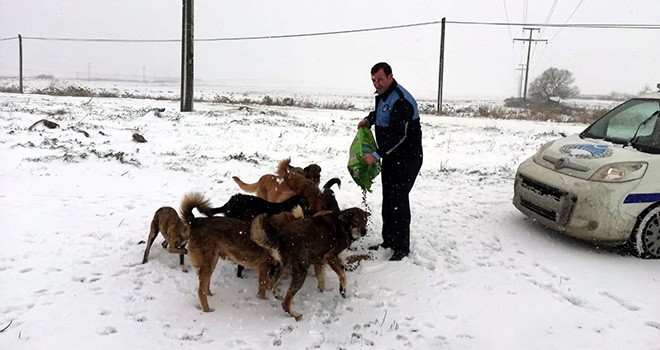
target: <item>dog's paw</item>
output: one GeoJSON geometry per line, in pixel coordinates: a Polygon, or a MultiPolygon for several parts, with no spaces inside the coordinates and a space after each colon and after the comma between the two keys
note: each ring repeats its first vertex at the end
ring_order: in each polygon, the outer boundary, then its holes
{"type": "Polygon", "coordinates": [[[200,310],[204,312],[212,312],[216,310],[210,307],[205,308],[201,305],[200,304],[196,304],[195,307],[200,310]]]}
{"type": "Polygon", "coordinates": [[[346,290],[345,288],[340,286],[340,291],[339,289],[340,294],[343,298],[347,298],[346,290]]]}
{"type": "Polygon", "coordinates": [[[297,321],[299,321],[301,320],[303,315],[294,311],[290,311],[289,314],[290,316],[295,317],[293,318],[297,321]]]}

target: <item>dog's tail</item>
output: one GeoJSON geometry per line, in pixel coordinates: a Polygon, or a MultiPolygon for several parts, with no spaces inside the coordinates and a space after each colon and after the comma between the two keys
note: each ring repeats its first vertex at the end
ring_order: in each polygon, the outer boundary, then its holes
{"type": "Polygon", "coordinates": [[[274,260],[279,264],[282,264],[282,259],[279,251],[278,244],[269,237],[269,232],[267,232],[273,228],[265,222],[266,215],[262,214],[256,217],[252,220],[250,232],[251,238],[256,244],[265,249],[269,251],[274,260]]]}
{"type": "Polygon", "coordinates": [[[280,161],[276,169],[276,174],[281,177],[285,177],[288,175],[291,161],[291,158],[287,158],[280,161]]]}
{"type": "Polygon", "coordinates": [[[254,193],[258,191],[259,186],[258,182],[257,182],[250,184],[243,182],[239,177],[235,176],[231,177],[243,191],[250,193],[254,193]]]}
{"type": "Polygon", "coordinates": [[[190,193],[186,193],[183,198],[180,205],[180,212],[181,218],[185,223],[189,223],[193,221],[195,217],[192,211],[195,207],[202,213],[208,212],[211,208],[210,202],[202,193],[196,192],[192,192],[190,193]]]}
{"type": "Polygon", "coordinates": [[[268,217],[264,214],[259,215],[252,220],[250,234],[252,239],[256,244],[270,252],[272,257],[278,264],[282,264],[282,258],[279,249],[279,245],[277,239],[275,238],[276,232],[279,228],[278,226],[286,222],[303,217],[304,213],[302,207],[296,205],[291,212],[283,212],[274,216],[268,217]],[[282,222],[276,223],[278,219],[282,222]]]}
{"type": "Polygon", "coordinates": [[[337,188],[341,188],[341,180],[338,178],[333,178],[329,180],[323,185],[323,189],[329,189],[334,185],[336,184],[339,187],[337,188]]]}

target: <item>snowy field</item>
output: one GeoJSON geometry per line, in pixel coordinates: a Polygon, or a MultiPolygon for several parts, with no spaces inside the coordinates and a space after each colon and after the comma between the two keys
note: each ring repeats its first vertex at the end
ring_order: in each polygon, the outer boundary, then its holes
{"type": "MultiPolygon", "coordinates": [[[[230,177],[236,174],[248,182],[273,171],[278,161],[290,156],[294,165],[320,164],[323,181],[339,176],[343,186],[335,191],[341,208],[360,206],[373,212],[367,235],[341,256],[366,253],[366,247],[380,242],[380,179],[365,200],[347,172],[348,148],[364,112],[196,103],[194,112],[182,114],[176,101],[57,97],[0,93],[0,197],[3,247],[0,256],[0,349],[9,349],[413,349],[660,349],[660,261],[636,259],[613,248],[598,247],[554,233],[526,219],[511,204],[515,167],[546,141],[584,129],[583,125],[422,115],[425,161],[410,199],[413,211],[411,256],[399,262],[387,262],[390,252],[381,250],[348,272],[348,298],[339,296],[337,276],[326,268],[326,291],[320,293],[311,277],[294,299],[294,308],[304,314],[300,322],[286,315],[277,299],[258,300],[256,273],[248,269],[241,280],[235,276],[235,264],[220,260],[212,280],[211,314],[200,311],[197,295],[197,277],[194,270],[184,274],[178,265],[178,257],[161,248],[159,237],[146,264],[141,263],[151,219],[160,206],[177,206],[185,192],[202,191],[218,206],[239,190],[230,177]],[[52,130],[37,122],[44,118],[60,125],[52,130]],[[134,132],[146,137],[147,143],[132,142],[134,132]]],[[[280,282],[286,289],[289,279],[280,282]]]]}

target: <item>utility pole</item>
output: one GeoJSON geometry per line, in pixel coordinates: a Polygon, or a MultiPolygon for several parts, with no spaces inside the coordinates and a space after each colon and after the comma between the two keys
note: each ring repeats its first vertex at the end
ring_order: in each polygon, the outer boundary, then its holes
{"type": "Polygon", "coordinates": [[[444,17],[442,18],[441,33],[440,49],[439,68],[439,76],[438,91],[437,112],[438,116],[442,114],[443,87],[444,60],[444,54],[445,32],[445,23],[446,18],[444,17]]]}
{"type": "Polygon", "coordinates": [[[22,95],[23,91],[23,54],[22,41],[22,37],[19,33],[18,35],[19,45],[19,91],[22,95]]]}
{"type": "Polygon", "coordinates": [[[520,71],[520,75],[518,87],[518,98],[522,97],[523,76],[523,75],[526,65],[524,64],[519,64],[519,68],[514,69],[520,71]]]}
{"type": "Polygon", "coordinates": [[[531,43],[541,41],[547,42],[549,40],[541,39],[532,39],[533,31],[540,31],[540,28],[536,28],[524,27],[523,30],[529,30],[529,39],[514,38],[514,41],[527,41],[528,43],[527,63],[526,64],[525,74],[524,91],[523,100],[526,100],[527,94],[528,77],[529,69],[529,65],[531,50],[531,43]]]}
{"type": "Polygon", "coordinates": [[[183,0],[182,22],[182,56],[181,79],[181,106],[180,108],[182,112],[188,112],[192,111],[193,105],[193,62],[193,49],[194,37],[193,33],[194,23],[194,17],[193,0],[183,0]]]}

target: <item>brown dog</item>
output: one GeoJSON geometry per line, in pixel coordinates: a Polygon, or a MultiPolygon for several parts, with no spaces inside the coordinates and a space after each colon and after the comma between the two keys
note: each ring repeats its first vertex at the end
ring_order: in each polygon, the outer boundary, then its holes
{"type": "Polygon", "coordinates": [[[303,218],[290,221],[281,225],[263,216],[259,216],[253,220],[250,233],[254,241],[271,252],[274,260],[279,263],[285,272],[290,272],[292,277],[290,286],[282,303],[283,310],[299,321],[303,314],[298,313],[292,309],[292,302],[293,298],[303,285],[310,264],[322,264],[326,261],[340,278],[340,294],[346,298],[346,276],[339,255],[344,250],[355,240],[366,234],[366,226],[368,213],[358,208],[351,208],[338,212],[325,211],[310,218],[303,218]]]}
{"type": "Polygon", "coordinates": [[[184,265],[184,254],[188,254],[185,246],[190,236],[190,232],[187,225],[184,224],[175,209],[168,207],[160,207],[155,213],[151,223],[150,230],[143,258],[142,265],[148,261],[149,252],[152,245],[159,232],[163,235],[165,241],[163,245],[170,253],[179,254],[180,265],[183,266],[184,271],[187,271],[184,265]]]}
{"type": "Polygon", "coordinates": [[[303,168],[290,166],[289,164],[288,169],[289,171],[296,172],[303,174],[307,179],[311,180],[318,186],[320,185],[321,167],[316,164],[311,164],[303,168]]]}
{"type": "Polygon", "coordinates": [[[208,202],[201,193],[190,193],[185,195],[182,201],[180,210],[183,220],[189,225],[190,237],[188,244],[188,253],[191,264],[197,268],[199,280],[198,295],[203,312],[208,312],[212,311],[208,303],[208,295],[212,295],[210,288],[210,281],[216,265],[219,258],[230,260],[238,264],[258,271],[258,298],[266,299],[266,289],[272,287],[268,276],[268,268],[275,263],[269,251],[253,242],[250,237],[250,222],[232,218],[223,217],[195,218],[192,212],[193,208],[197,208],[201,212],[208,211],[210,207],[208,202]]]}
{"type": "Polygon", "coordinates": [[[276,173],[281,179],[281,182],[297,193],[306,197],[313,213],[316,213],[327,209],[323,194],[315,182],[307,178],[301,173],[289,170],[291,159],[287,158],[279,162],[276,173]]]}

